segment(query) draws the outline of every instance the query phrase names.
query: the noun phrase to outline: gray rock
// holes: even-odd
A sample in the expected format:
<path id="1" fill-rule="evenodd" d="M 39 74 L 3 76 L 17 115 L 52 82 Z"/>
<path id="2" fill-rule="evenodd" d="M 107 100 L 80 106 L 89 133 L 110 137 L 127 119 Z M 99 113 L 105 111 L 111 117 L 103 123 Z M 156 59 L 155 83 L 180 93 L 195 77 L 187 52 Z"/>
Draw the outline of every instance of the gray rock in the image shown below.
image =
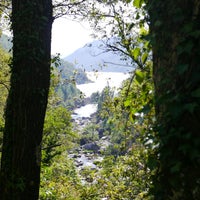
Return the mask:
<path id="1" fill-rule="evenodd" d="M 80 144 L 81 146 L 86 144 L 90 141 L 89 140 L 88 138 L 81 138 L 80 140 Z"/>
<path id="2" fill-rule="evenodd" d="M 97 151 L 101 148 L 95 143 L 90 143 L 83 145 L 83 147 L 85 150 L 89 150 L 95 152 L 99 152 Z"/>

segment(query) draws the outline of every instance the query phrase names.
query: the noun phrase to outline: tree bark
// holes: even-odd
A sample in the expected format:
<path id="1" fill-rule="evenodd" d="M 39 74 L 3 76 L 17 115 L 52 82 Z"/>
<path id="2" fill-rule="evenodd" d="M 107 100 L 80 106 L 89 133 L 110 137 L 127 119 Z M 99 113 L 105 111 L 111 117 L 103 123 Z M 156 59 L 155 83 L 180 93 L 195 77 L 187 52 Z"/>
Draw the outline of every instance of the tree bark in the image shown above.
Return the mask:
<path id="1" fill-rule="evenodd" d="M 41 144 L 44 120 L 47 103 L 50 80 L 51 39 L 52 15 L 52 4 L 51 0 L 30 0 L 12 0 L 12 14 L 13 44 L 13 60 L 11 68 L 11 87 L 8 98 L 5 116 L 6 118 L 3 142 L 0 177 L 0 199 L 5 200 L 11 199 L 20 200 L 24 199 L 29 200 L 34 200 L 38 199 L 39 194 L 40 174 Z"/>
<path id="2" fill-rule="evenodd" d="M 198 199 L 200 194 L 200 140 L 199 136 L 200 124 L 200 45 L 200 1 L 196 0 L 192 1 L 188 0 L 171 0 L 163 1 L 149 0 L 147 5 L 149 10 L 151 39 L 153 50 L 153 65 L 156 100 L 156 106 L 157 128 L 159 143 L 158 156 L 159 164 L 157 172 L 154 178 L 154 187 L 155 199 L 165 200 L 172 199 L 180 199 L 184 200 L 193 199 Z"/>

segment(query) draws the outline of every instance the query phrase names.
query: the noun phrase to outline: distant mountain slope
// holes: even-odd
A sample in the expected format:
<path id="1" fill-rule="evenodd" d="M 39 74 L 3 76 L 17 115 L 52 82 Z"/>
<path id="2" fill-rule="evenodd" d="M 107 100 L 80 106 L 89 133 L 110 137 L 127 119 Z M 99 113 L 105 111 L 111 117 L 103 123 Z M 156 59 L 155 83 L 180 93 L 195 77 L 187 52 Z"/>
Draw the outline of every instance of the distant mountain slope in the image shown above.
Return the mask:
<path id="1" fill-rule="evenodd" d="M 112 52 L 105 52 L 99 47 L 105 46 L 102 41 L 98 40 L 97 40 L 93 42 L 85 45 L 84 47 L 80 48 L 70 55 L 63 59 L 69 62 L 74 63 L 76 68 L 81 68 L 85 70 L 86 71 L 94 71 L 96 70 L 104 72 L 125 72 L 130 71 L 134 68 L 127 65 L 127 61 L 122 60 L 120 56 Z"/>

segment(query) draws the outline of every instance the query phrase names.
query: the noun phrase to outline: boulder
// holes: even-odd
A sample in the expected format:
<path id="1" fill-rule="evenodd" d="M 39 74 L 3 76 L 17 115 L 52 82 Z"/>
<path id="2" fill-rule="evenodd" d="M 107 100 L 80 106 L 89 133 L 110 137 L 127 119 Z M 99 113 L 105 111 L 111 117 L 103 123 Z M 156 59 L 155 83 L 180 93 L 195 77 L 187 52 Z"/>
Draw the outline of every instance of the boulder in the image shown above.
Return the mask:
<path id="1" fill-rule="evenodd" d="M 100 148 L 96 143 L 88 143 L 84 145 L 83 144 L 83 149 L 95 152 L 98 152 Z"/>
<path id="2" fill-rule="evenodd" d="M 88 143 L 89 141 L 89 139 L 87 138 L 81 138 L 80 141 L 80 145 L 82 146 Z"/>

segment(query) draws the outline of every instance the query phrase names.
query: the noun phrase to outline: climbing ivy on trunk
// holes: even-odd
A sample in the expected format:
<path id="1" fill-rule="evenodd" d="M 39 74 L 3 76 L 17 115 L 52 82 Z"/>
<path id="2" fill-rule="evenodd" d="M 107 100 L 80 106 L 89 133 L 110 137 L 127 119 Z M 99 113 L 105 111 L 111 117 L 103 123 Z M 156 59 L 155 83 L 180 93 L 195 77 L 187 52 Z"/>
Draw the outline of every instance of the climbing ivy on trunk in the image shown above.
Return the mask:
<path id="1" fill-rule="evenodd" d="M 200 50 L 200 0 L 191 1 L 187 0 L 183 1 L 179 0 L 175 1 L 170 0 L 164 1 L 149 0 L 147 6 L 150 17 L 150 28 L 151 32 L 150 37 L 153 50 L 153 62 L 154 80 L 156 96 L 156 113 L 157 123 L 156 130 L 159 141 L 159 145 L 157 157 L 158 161 L 158 166 L 156 176 L 154 176 L 154 189 L 155 199 L 173 200 L 178 199 L 186 200 L 191 199 L 199 200 L 200 190 L 200 139 L 199 135 L 200 123 L 199 124 L 200 116 Z"/>

